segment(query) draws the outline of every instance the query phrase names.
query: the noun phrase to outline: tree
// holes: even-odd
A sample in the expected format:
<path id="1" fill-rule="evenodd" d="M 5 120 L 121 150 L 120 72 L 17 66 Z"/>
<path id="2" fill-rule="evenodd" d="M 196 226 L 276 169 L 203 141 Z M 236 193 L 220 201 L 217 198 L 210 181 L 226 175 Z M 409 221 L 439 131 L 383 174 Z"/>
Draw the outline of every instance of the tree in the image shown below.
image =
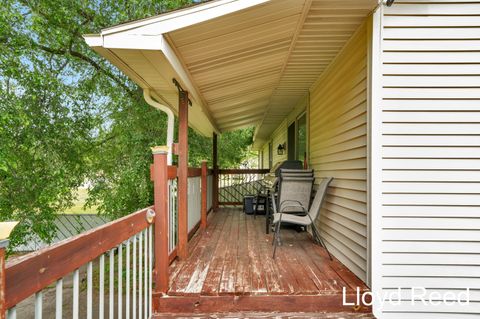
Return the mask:
<path id="1" fill-rule="evenodd" d="M 146 104 L 138 87 L 115 68 L 91 50 L 83 41 L 82 34 L 95 33 L 102 28 L 126 21 L 154 15 L 175 8 L 191 4 L 191 0 L 168 0 L 160 1 L 132 0 L 126 1 L 104 0 L 97 1 L 45 0 L 3 0 L 0 16 L 0 142 L 0 220 L 21 220 L 12 237 L 12 246 L 20 244 L 34 234 L 47 241 L 52 237 L 55 214 L 71 206 L 77 187 L 86 181 L 92 182 L 89 204 L 98 204 L 100 212 L 116 217 L 152 204 L 152 186 L 149 180 L 149 167 L 151 160 L 150 146 L 164 144 L 166 119 L 164 115 Z M 248 145 L 251 141 L 252 130 L 225 134 L 220 140 L 221 155 L 220 162 L 222 166 L 237 166 L 248 153 Z M 211 159 L 211 141 L 190 130 L 189 135 L 191 143 L 190 164 L 198 166 L 201 159 Z"/>

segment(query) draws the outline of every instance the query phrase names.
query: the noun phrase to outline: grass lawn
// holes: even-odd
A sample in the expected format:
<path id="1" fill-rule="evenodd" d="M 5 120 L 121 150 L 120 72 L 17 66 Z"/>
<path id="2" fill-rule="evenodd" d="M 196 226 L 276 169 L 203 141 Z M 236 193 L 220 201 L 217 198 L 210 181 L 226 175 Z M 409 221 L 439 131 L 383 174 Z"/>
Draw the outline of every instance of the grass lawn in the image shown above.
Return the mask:
<path id="1" fill-rule="evenodd" d="M 96 207 L 93 207 L 85 209 L 84 210 L 84 205 L 88 196 L 88 190 L 85 188 L 79 188 L 77 191 L 77 195 L 78 195 L 77 199 L 72 207 L 68 209 L 63 213 L 67 214 L 97 214 Z"/>

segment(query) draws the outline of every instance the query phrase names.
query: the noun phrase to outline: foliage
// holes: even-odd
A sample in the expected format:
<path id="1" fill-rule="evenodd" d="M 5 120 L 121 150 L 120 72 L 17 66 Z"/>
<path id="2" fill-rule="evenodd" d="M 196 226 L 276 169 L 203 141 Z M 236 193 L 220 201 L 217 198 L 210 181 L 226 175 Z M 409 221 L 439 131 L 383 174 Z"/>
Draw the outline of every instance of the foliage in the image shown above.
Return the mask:
<path id="1" fill-rule="evenodd" d="M 0 14 L 0 141 L 0 220 L 21 220 L 12 237 L 12 246 L 19 245 L 35 233 L 48 242 L 52 235 L 54 215 L 72 205 L 76 189 L 87 180 L 91 186 L 88 203 L 99 207 L 99 211 L 114 217 L 123 215 L 150 204 L 152 200 L 152 186 L 149 180 L 150 146 L 164 144 L 166 116 L 145 104 L 137 86 L 88 47 L 81 34 L 96 33 L 101 29 L 122 22 L 158 14 L 167 10 L 190 4 L 190 0 L 169 0 L 159 1 L 133 0 L 126 1 L 104 0 L 95 1 L 47 0 L 3 0 Z M 231 156 L 220 157 L 221 166 L 237 166 L 248 153 L 248 144 L 251 140 L 252 130 L 225 134 L 220 139 L 220 152 Z M 198 166 L 201 159 L 211 159 L 211 141 L 190 131 L 190 164 Z"/>
<path id="2" fill-rule="evenodd" d="M 252 155 L 250 151 L 250 147 L 253 142 L 253 128 L 226 132 L 218 136 L 218 164 L 219 168 L 236 168 Z M 189 139 L 189 165 L 195 167 L 199 167 L 202 160 L 207 160 L 209 167 L 212 167 L 212 141 L 204 137 L 194 133 L 193 130 L 190 130 Z"/>

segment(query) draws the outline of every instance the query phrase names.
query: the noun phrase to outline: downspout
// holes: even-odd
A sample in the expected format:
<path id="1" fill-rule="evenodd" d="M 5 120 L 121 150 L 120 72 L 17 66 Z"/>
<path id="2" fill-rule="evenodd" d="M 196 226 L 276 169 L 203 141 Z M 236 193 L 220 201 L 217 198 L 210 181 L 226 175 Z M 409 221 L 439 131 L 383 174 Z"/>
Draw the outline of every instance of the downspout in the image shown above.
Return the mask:
<path id="1" fill-rule="evenodd" d="M 143 93 L 145 101 L 151 106 L 167 114 L 168 118 L 167 123 L 167 135 L 166 144 L 168 148 L 167 161 L 167 165 L 172 165 L 172 148 L 174 132 L 174 115 L 171 109 L 165 105 L 153 100 L 150 94 L 150 89 L 143 89 Z"/>

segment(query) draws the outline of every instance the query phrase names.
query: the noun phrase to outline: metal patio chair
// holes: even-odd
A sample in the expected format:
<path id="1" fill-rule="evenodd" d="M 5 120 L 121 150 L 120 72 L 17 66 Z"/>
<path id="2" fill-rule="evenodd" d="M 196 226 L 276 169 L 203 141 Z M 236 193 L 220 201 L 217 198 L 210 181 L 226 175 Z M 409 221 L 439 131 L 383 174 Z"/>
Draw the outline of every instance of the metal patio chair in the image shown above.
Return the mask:
<path id="1" fill-rule="evenodd" d="M 273 241 L 274 248 L 273 249 L 273 258 L 275 258 L 276 249 L 279 244 L 281 244 L 280 231 L 282 223 L 286 223 L 304 226 L 311 226 L 314 239 L 317 244 L 321 244 L 326 249 L 331 261 L 332 257 L 321 237 L 320 233 L 315 225 L 315 221 L 318 217 L 329 185 L 333 179 L 332 177 L 322 179 L 319 185 L 314 199 L 310 208 L 308 211 L 296 201 L 283 202 L 285 203 L 279 202 L 278 212 L 274 216 L 273 224 L 275 227 L 275 231 Z M 286 208 L 292 209 L 296 211 L 303 210 L 306 214 L 303 216 L 285 213 Z"/>
<path id="2" fill-rule="evenodd" d="M 274 214 L 279 212 L 290 213 L 305 214 L 308 210 L 310 206 L 312 190 L 315 178 L 314 177 L 314 171 L 311 169 L 281 169 L 280 172 L 278 182 L 278 195 L 276 201 L 274 200 L 273 210 Z"/>

